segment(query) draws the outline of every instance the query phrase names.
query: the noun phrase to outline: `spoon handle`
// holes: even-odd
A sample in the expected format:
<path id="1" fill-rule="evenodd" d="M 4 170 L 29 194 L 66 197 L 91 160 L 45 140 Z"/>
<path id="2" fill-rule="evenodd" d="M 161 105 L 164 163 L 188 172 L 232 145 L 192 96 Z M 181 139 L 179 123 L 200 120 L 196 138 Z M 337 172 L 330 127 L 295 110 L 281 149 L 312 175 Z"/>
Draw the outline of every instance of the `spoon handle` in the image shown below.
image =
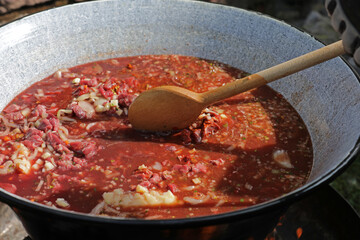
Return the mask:
<path id="1" fill-rule="evenodd" d="M 313 66 L 331 59 L 335 57 L 339 56 L 345 53 L 345 51 L 343 47 L 342 40 L 339 41 L 331 44 L 306 54 L 269 68 L 227 84 L 221 87 L 200 94 L 205 105 L 208 105 L 217 101 L 228 98 L 235 95 L 266 84 L 276 80 L 287 76 L 302 70 Z"/>

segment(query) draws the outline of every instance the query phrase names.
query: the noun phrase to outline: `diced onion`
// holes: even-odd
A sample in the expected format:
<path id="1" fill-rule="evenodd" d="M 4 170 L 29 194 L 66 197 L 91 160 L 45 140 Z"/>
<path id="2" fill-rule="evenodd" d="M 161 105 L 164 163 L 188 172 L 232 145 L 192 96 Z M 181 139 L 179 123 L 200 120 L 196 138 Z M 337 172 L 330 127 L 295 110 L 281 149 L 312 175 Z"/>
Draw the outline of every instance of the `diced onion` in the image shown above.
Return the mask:
<path id="1" fill-rule="evenodd" d="M 31 112 L 30 108 L 26 108 L 22 110 L 21 113 L 24 117 L 27 117 L 30 113 Z"/>
<path id="2" fill-rule="evenodd" d="M 54 73 L 54 77 L 57 79 L 61 79 L 62 76 L 62 72 L 59 70 Z"/>
<path id="3" fill-rule="evenodd" d="M 227 151 L 231 151 L 235 149 L 236 147 L 237 146 L 233 144 L 226 149 Z"/>
<path id="4" fill-rule="evenodd" d="M 99 113 L 107 111 L 107 110 L 104 106 L 100 105 L 98 105 L 95 107 L 95 111 Z"/>
<path id="5" fill-rule="evenodd" d="M 139 170 L 143 170 L 147 169 L 147 166 L 143 164 L 138 167 Z"/>
<path id="6" fill-rule="evenodd" d="M 89 103 L 85 101 L 79 101 L 78 104 L 86 113 L 87 117 L 91 117 L 95 114 L 95 110 L 92 104 Z"/>
<path id="7" fill-rule="evenodd" d="M 281 166 L 285 168 L 294 168 L 294 167 L 291 163 L 290 158 L 286 151 L 284 150 L 275 150 L 277 151 L 273 152 L 273 157 L 274 161 L 278 163 Z"/>
<path id="8" fill-rule="evenodd" d="M 55 166 L 51 163 L 48 161 L 46 161 L 44 165 L 44 167 L 45 171 L 49 171 L 55 168 Z"/>
<path id="9" fill-rule="evenodd" d="M 49 151 L 52 152 L 54 151 L 54 148 L 49 144 L 46 145 L 46 146 Z"/>
<path id="10" fill-rule="evenodd" d="M 209 198 L 209 196 L 207 196 L 207 197 L 199 199 L 194 198 L 190 197 L 184 197 L 183 199 L 184 201 L 193 205 L 201 204 L 202 203 L 206 202 Z"/>
<path id="11" fill-rule="evenodd" d="M 162 164 L 159 162 L 155 162 L 153 166 L 152 164 L 152 168 L 156 170 L 161 171 L 162 169 Z"/>
<path id="12" fill-rule="evenodd" d="M 72 110 L 64 109 L 59 109 L 57 113 L 57 117 L 59 118 L 64 114 L 71 114 L 72 112 Z"/>
<path id="13" fill-rule="evenodd" d="M 72 82 L 74 84 L 79 84 L 81 80 L 79 79 L 81 78 L 74 78 Z"/>
<path id="14" fill-rule="evenodd" d="M 62 116 L 60 120 L 59 118 L 60 121 L 75 122 L 76 122 L 76 120 L 72 118 L 64 116 L 63 117 Z"/>
<path id="15" fill-rule="evenodd" d="M 41 116 L 43 119 L 48 117 L 48 113 L 44 111 L 41 115 Z"/>
<path id="16" fill-rule="evenodd" d="M 41 121 L 39 120 L 37 120 L 34 124 L 35 127 L 37 128 L 40 124 Z"/>
<path id="17" fill-rule="evenodd" d="M 96 94 L 98 93 L 94 92 L 91 92 L 89 95 L 91 99 L 96 100 L 99 98 L 99 96 L 98 98 Z"/>
<path id="18" fill-rule="evenodd" d="M 56 201 L 55 201 L 58 206 L 63 207 L 65 208 L 70 206 L 70 204 L 63 198 L 57 198 Z"/>
<path id="19" fill-rule="evenodd" d="M 90 98 L 90 94 L 84 94 L 80 96 L 75 100 L 80 101 L 86 100 Z"/>
<path id="20" fill-rule="evenodd" d="M 44 183 L 44 180 L 41 179 L 35 190 L 36 192 L 40 191 L 40 190 Z"/>
<path id="21" fill-rule="evenodd" d="M 41 157 L 42 159 L 46 159 L 50 157 L 51 157 L 51 153 L 47 151 L 43 153 Z"/>
<path id="22" fill-rule="evenodd" d="M 37 93 L 34 94 L 35 98 L 40 99 L 40 98 L 45 96 L 44 93 L 45 92 L 41 89 L 37 89 Z"/>
<path id="23" fill-rule="evenodd" d="M 195 189 L 196 188 L 198 187 L 192 185 L 191 186 L 183 187 L 182 189 L 186 191 L 191 191 Z"/>
<path id="24" fill-rule="evenodd" d="M 13 173 L 15 169 L 14 167 L 14 163 L 11 161 L 6 161 L 2 166 L 4 167 L 0 168 L 0 175 L 4 175 L 6 174 Z"/>
<path id="25" fill-rule="evenodd" d="M 64 116 L 64 114 L 72 114 L 72 110 L 66 109 L 59 109 L 57 113 L 57 118 L 61 121 L 68 121 L 72 122 L 76 121 L 75 119 L 68 117 Z M 35 125 L 36 127 L 36 124 Z"/>
<path id="26" fill-rule="evenodd" d="M 226 202 L 224 199 L 220 199 L 216 205 L 215 206 L 215 207 L 219 207 L 220 206 Z"/>
<path id="27" fill-rule="evenodd" d="M 100 105 L 104 105 L 104 103 L 108 102 L 108 100 L 104 98 L 101 97 L 99 98 L 94 102 L 95 106 Z"/>
<path id="28" fill-rule="evenodd" d="M 36 158 L 34 157 L 36 157 L 38 153 L 38 149 L 36 147 L 34 151 L 28 158 L 29 162 L 30 161 L 34 159 Z"/>
<path id="29" fill-rule="evenodd" d="M 111 100 L 110 103 L 110 107 L 118 107 L 118 100 Z"/>
<path id="30" fill-rule="evenodd" d="M 93 208 L 90 213 L 91 214 L 97 215 L 103 210 L 105 203 L 106 202 L 102 201 Z"/>
<path id="31" fill-rule="evenodd" d="M 195 178 L 191 180 L 193 181 L 192 182 L 197 185 L 201 184 L 201 179 L 199 178 Z"/>
<path id="32" fill-rule="evenodd" d="M 62 77 L 62 73 L 65 72 L 69 72 L 69 70 L 67 69 L 59 69 L 59 70 L 55 72 L 53 76 L 57 79 L 61 79 Z"/>
<path id="33" fill-rule="evenodd" d="M 28 174 L 30 171 L 31 166 L 30 161 L 24 158 L 20 159 L 16 159 L 15 158 L 14 163 L 16 170 L 24 174 Z"/>
<path id="34" fill-rule="evenodd" d="M 116 112 L 117 115 L 120 116 L 122 115 L 123 111 L 124 110 L 118 109 Z"/>
<path id="35" fill-rule="evenodd" d="M 63 126 L 59 126 L 59 131 L 62 131 L 67 137 L 69 134 L 69 133 L 68 129 Z"/>
<path id="36" fill-rule="evenodd" d="M 95 124 L 96 126 L 97 122 L 93 122 L 88 124 L 87 125 L 85 129 L 87 130 L 91 130 L 89 129 L 92 128 Z"/>
<path id="37" fill-rule="evenodd" d="M 118 64 L 119 66 L 119 62 L 115 59 L 112 59 L 111 62 L 112 64 L 117 66 Z"/>
<path id="38" fill-rule="evenodd" d="M 63 133 L 65 132 L 61 129 L 58 130 L 59 138 L 60 136 L 61 140 L 66 141 L 68 140 L 66 133 Z"/>

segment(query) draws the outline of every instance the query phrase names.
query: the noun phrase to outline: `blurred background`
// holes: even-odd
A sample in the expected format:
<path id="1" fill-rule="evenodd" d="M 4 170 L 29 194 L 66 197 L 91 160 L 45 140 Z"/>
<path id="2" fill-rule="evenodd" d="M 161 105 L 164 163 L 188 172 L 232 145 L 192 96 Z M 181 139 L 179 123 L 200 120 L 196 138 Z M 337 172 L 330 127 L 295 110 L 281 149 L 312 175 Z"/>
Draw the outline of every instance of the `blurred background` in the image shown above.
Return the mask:
<path id="1" fill-rule="evenodd" d="M 331 25 L 324 6 L 324 0 L 200 0 L 206 2 L 211 2 L 215 4 L 222 4 L 246 9 L 263 13 L 284 21 L 311 34 L 324 43 L 328 44 L 339 40 L 339 34 L 334 31 Z M 82 2 L 86 2 L 86 0 L 0 0 L 0 26 L 33 13 L 60 6 Z M 354 208 L 360 214 L 360 155 L 353 163 L 349 168 L 332 182 L 331 186 L 337 190 Z M 360 69 L 356 67 L 351 58 L 344 56 L 345 57 L 360 75 Z"/>

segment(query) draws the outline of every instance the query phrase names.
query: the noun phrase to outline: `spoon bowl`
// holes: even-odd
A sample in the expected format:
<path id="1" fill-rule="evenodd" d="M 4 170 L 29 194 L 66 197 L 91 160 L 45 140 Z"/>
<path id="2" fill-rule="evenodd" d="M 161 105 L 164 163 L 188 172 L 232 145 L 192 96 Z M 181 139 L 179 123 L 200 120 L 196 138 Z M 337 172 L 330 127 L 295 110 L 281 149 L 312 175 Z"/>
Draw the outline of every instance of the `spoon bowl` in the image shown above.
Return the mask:
<path id="1" fill-rule="evenodd" d="M 139 95 L 129 108 L 129 120 L 134 128 L 149 131 L 163 131 L 176 130 L 185 128 L 195 121 L 202 111 L 206 106 L 203 95 L 200 93 L 196 93 L 180 87 L 172 86 L 160 86 L 146 91 Z M 151 122 L 147 120 L 151 118 Z"/>

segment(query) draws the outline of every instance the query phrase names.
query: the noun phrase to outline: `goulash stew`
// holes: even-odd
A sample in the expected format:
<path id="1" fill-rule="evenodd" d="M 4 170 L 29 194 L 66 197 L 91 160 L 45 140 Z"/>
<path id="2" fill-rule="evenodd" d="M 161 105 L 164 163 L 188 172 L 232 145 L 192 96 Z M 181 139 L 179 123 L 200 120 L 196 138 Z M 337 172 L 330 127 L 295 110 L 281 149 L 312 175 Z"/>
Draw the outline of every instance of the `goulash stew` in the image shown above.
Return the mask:
<path id="1" fill-rule="evenodd" d="M 187 56 L 171 55 L 148 55 L 111 59 L 89 63 L 68 69 L 63 69 L 34 84 L 14 98 L 0 114 L 0 188 L 35 202 L 58 208 L 85 213 L 133 218 L 154 219 L 183 218 L 217 214 L 240 209 L 276 198 L 297 188 L 305 183 L 311 169 L 313 156 L 310 136 L 300 116 L 282 96 L 268 87 L 261 87 L 217 103 L 204 110 L 197 120 L 185 130 L 153 134 L 133 130 L 127 118 L 128 109 L 133 100 L 143 91 L 160 85 L 173 85 L 187 88 L 197 92 L 203 92 L 247 75 L 245 72 L 220 63 Z"/>

